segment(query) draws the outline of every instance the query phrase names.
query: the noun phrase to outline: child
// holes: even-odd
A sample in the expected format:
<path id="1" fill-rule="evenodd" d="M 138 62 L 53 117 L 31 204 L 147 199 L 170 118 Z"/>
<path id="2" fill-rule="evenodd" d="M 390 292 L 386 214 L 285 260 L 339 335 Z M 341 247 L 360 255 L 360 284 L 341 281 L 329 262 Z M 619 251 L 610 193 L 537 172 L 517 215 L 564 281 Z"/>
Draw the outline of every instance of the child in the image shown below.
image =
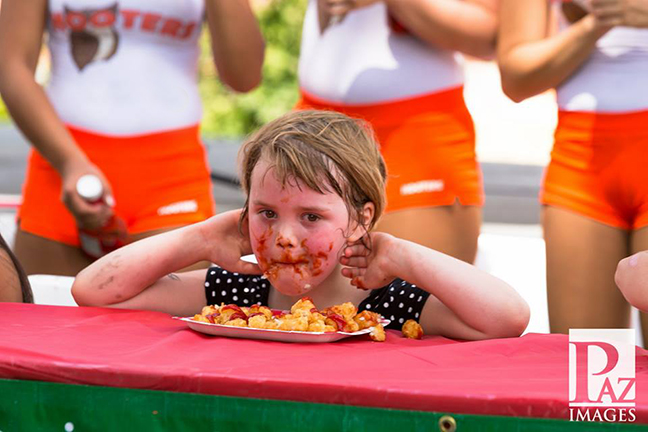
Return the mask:
<path id="1" fill-rule="evenodd" d="M 134 243 L 102 258 L 79 274 L 71 290 L 79 305 L 151 309 L 178 315 L 193 315 L 207 304 L 234 303 L 244 306 L 260 303 L 276 309 L 287 309 L 302 296 L 309 295 L 320 309 L 351 300 L 361 310 L 375 311 L 392 320 L 392 326 L 399 329 L 408 318 L 420 321 L 425 333 L 463 339 L 478 339 L 519 336 L 526 327 L 529 317 L 528 305 L 510 286 L 468 264 L 417 244 L 399 239 L 387 234 L 370 232 L 383 211 L 386 175 L 384 163 L 368 126 L 337 112 L 298 111 L 286 115 L 262 127 L 242 148 L 242 182 L 247 198 L 244 209 L 221 214 L 200 223 Z M 207 260 L 219 265 L 206 270 L 178 274 L 168 273 L 202 260 Z M 243 261 L 239 258 L 250 253 L 256 254 L 258 265 Z"/>

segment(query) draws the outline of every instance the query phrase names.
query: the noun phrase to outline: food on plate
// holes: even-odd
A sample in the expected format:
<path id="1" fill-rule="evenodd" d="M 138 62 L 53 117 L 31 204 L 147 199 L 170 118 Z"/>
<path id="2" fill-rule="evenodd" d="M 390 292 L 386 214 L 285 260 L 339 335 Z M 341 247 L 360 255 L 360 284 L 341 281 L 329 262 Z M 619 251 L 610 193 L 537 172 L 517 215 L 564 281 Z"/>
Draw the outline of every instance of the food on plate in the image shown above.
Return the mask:
<path id="1" fill-rule="evenodd" d="M 256 305 L 249 307 L 240 307 L 234 304 L 230 304 L 218 306 L 205 306 L 200 313 L 194 316 L 193 320 L 201 322 L 230 326 L 289 331 L 316 332 L 342 332 L 351 333 L 366 329 L 372 328 L 372 339 L 378 341 L 385 341 L 385 334 L 380 315 L 376 313 L 368 311 L 357 312 L 357 308 L 350 302 L 345 303 L 327 308 L 319 311 L 309 297 L 305 297 L 294 303 L 289 312 L 274 311 L 266 306 Z"/>
<path id="2" fill-rule="evenodd" d="M 423 330 L 419 323 L 412 319 L 408 319 L 402 326 L 402 331 L 403 335 L 407 338 L 414 339 L 421 339 L 423 335 Z"/>

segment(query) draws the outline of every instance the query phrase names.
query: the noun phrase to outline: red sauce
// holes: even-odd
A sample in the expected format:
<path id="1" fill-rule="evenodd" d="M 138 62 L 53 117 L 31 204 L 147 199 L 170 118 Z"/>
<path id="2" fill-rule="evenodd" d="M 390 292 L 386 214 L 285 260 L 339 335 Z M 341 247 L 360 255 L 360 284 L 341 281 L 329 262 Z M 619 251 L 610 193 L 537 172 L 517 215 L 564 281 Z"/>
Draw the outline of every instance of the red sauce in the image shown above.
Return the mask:
<path id="1" fill-rule="evenodd" d="M 323 262 L 327 261 L 328 259 L 328 254 L 322 251 L 319 251 L 315 256 L 313 262 L 313 276 L 317 276 L 322 273 L 322 269 L 321 269 Z"/>
<path id="2" fill-rule="evenodd" d="M 363 282 L 357 277 L 356 277 L 351 280 L 351 283 L 360 289 L 365 290 L 367 289 Z"/>

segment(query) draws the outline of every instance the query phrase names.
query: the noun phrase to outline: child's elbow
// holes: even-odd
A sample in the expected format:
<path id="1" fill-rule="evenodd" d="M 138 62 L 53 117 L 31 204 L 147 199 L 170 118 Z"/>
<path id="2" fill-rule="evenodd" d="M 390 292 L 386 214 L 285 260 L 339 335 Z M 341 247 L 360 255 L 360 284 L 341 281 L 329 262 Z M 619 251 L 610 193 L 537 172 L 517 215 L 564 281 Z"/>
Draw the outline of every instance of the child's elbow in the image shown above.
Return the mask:
<path id="1" fill-rule="evenodd" d="M 526 329 L 529 323 L 530 317 L 530 310 L 529 306 L 525 300 L 520 297 L 510 303 L 502 312 L 502 317 L 498 320 L 498 324 L 492 329 L 489 338 L 504 338 L 519 337 Z"/>
<path id="2" fill-rule="evenodd" d="M 517 337 L 521 335 L 526 329 L 529 323 L 530 319 L 530 310 L 529 306 L 526 301 L 520 298 L 519 303 L 511 314 L 510 321 L 510 335 L 506 337 Z"/>
<path id="3" fill-rule="evenodd" d="M 82 306 L 96 306 L 93 301 L 90 289 L 90 284 L 86 277 L 84 277 L 83 271 L 77 275 L 74 281 L 71 289 L 71 293 L 77 305 Z"/>

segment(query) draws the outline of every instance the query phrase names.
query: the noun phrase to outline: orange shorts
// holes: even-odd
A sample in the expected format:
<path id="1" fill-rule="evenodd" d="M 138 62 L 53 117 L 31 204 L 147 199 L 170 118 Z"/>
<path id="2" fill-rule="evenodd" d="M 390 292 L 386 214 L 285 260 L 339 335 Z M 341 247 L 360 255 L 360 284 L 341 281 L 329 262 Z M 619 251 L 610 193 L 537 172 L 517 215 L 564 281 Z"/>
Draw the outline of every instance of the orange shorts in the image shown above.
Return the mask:
<path id="1" fill-rule="evenodd" d="M 371 124 L 380 143 L 381 151 L 388 169 L 387 193 L 387 212 L 409 209 L 451 205 L 457 201 L 464 205 L 483 205 L 484 199 L 482 176 L 475 154 L 475 136 L 473 122 L 463 100 L 463 87 L 400 101 L 371 105 L 344 105 L 327 103 L 302 92 L 302 98 L 297 105 L 297 109 L 335 110 L 356 118 L 364 119 Z"/>
<path id="2" fill-rule="evenodd" d="M 190 128 L 134 137 L 110 137 L 69 128 L 76 142 L 94 164 L 100 168 L 111 184 L 116 203 L 115 213 L 125 220 L 130 235 L 159 229 L 182 226 L 203 220 L 213 215 L 215 211 L 205 150 L 200 140 L 198 125 Z M 18 225 L 24 231 L 73 246 L 79 246 L 79 241 L 75 221 L 61 200 L 61 177 L 39 153 L 32 150 L 29 157 L 26 179 L 23 189 L 23 202 L 18 213 Z"/>
<path id="3" fill-rule="evenodd" d="M 611 226 L 628 230 L 638 229 L 648 225 L 648 126 L 648 111 L 623 114 L 607 114 L 580 112 L 560 112 L 551 161 L 547 168 L 540 197 L 541 203 L 564 208 Z"/>

